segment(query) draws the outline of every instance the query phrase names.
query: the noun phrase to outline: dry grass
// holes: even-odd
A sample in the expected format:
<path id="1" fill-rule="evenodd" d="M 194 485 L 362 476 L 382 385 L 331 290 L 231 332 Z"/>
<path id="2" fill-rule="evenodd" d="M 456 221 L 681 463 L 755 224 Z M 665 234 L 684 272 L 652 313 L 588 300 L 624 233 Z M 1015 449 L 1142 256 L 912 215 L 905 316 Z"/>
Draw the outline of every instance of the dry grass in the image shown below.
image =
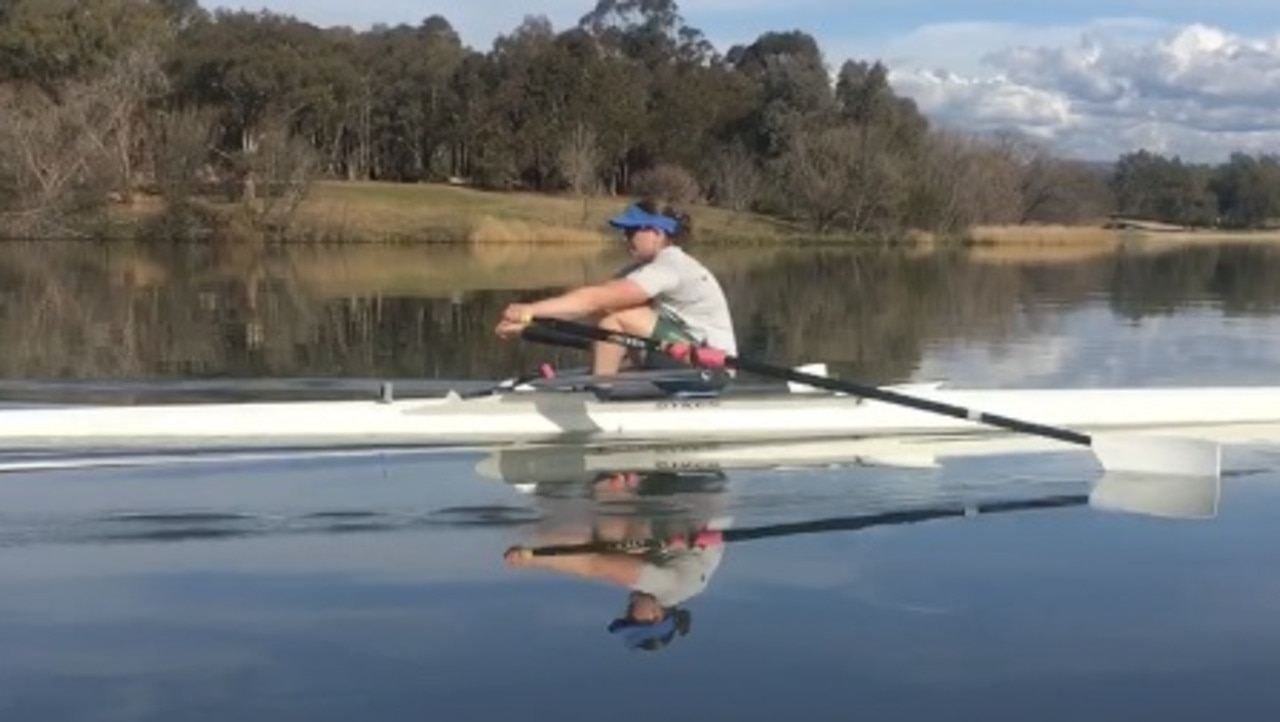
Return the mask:
<path id="1" fill-rule="evenodd" d="M 355 240 L 411 239 L 479 243 L 538 243 L 599 244 L 612 237 L 605 221 L 624 206 L 628 199 L 607 197 L 585 198 L 518 192 L 491 192 L 447 185 L 327 181 L 315 183 L 299 211 L 299 223 L 319 234 Z M 691 210 L 698 236 L 713 241 L 740 238 L 760 240 L 782 239 L 798 233 L 798 229 L 766 217 L 701 206 Z"/>
<path id="2" fill-rule="evenodd" d="M 1280 243 L 1280 230 L 1258 231 L 1166 230 L 1147 228 L 1108 229 L 1097 226 L 988 226 L 974 229 L 970 236 L 980 244 L 971 249 L 970 258 L 979 261 L 997 263 L 1049 262 L 1074 262 L 1114 252 L 1121 248 L 1130 253 L 1159 253 L 1194 244 Z"/>
<path id="3" fill-rule="evenodd" d="M 983 243 L 1039 245 L 1070 244 L 1093 244 L 1112 245 L 1118 243 L 1122 237 L 1123 232 L 1090 225 L 1009 225 L 1005 226 L 977 226 L 969 233 L 973 240 Z"/>
<path id="4" fill-rule="evenodd" d="M 605 246 L 617 235 L 607 227 L 606 219 L 621 209 L 629 199 L 607 196 L 586 198 L 524 192 L 493 192 L 449 185 L 370 182 L 321 181 L 313 184 L 298 211 L 291 235 L 298 240 L 369 242 L 402 241 L 444 242 L 475 245 L 506 245 L 513 244 Z M 1280 242 L 1280 231 L 1246 232 L 1124 230 L 1103 228 L 1101 223 L 1085 225 L 1015 225 L 974 227 L 968 237 L 979 244 L 1031 247 L 1083 245 L 1107 247 L 1136 242 Z M 816 239 L 799 226 L 763 216 L 698 205 L 691 210 L 699 243 L 767 246 L 783 242 L 853 242 L 859 239 L 835 237 Z M 139 195 L 133 207 L 115 207 L 111 217 L 121 225 L 134 224 L 163 210 L 159 198 Z M 940 241 L 929 234 L 907 232 L 901 239 L 927 248 Z M 213 202 L 206 205 L 231 210 L 230 204 Z"/>
<path id="5" fill-rule="evenodd" d="M 1130 237 L 1153 243 L 1165 242 L 1174 243 L 1280 243 L 1280 229 L 1251 231 L 1193 230 L 1166 232 L 1136 232 Z"/>
<path id="6" fill-rule="evenodd" d="M 607 241 L 605 234 L 598 230 L 550 225 L 542 222 L 517 220 L 503 220 L 489 216 L 482 216 L 474 221 L 467 229 L 466 239 L 468 243 L 480 245 L 531 243 L 544 244 L 599 245 Z"/>
<path id="7" fill-rule="evenodd" d="M 1073 263 L 1112 253 L 1123 244 L 1122 232 L 1094 226 L 1079 226 L 1039 224 L 1034 225 L 984 226 L 974 228 L 969 236 L 978 244 L 970 250 L 969 257 L 976 262 L 999 264 L 1047 263 Z"/>
<path id="8" fill-rule="evenodd" d="M 1058 244 L 1096 244 L 1111 245 L 1122 242 L 1149 242 L 1153 243 L 1194 242 L 1216 243 L 1255 242 L 1273 243 L 1280 242 L 1280 229 L 1257 231 L 1208 230 L 1184 229 L 1156 224 L 1147 224 L 1151 227 L 1116 229 L 1105 228 L 1100 225 L 1024 225 L 975 227 L 970 234 L 972 239 L 982 243 L 1039 245 Z"/>

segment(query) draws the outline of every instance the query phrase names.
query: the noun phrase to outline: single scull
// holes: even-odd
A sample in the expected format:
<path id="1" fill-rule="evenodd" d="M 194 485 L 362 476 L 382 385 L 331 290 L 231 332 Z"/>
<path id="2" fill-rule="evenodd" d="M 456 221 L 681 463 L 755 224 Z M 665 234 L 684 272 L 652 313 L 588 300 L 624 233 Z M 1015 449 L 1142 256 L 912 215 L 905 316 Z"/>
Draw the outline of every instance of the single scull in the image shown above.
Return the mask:
<path id="1" fill-rule="evenodd" d="M 51 448 L 331 446 L 338 445 L 482 445 L 520 442 L 611 441 L 738 441 L 776 439 L 864 438 L 1008 434 L 981 423 L 849 395 L 779 390 L 729 391 L 714 397 L 612 398 L 584 390 L 535 389 L 464 399 L 455 395 L 422 399 L 220 403 L 30 408 L 0 410 L 0 450 Z M 909 387 L 913 396 L 1091 432 L 1118 431 L 1151 432 L 1228 426 L 1280 424 L 1280 387 L 1233 387 L 959 390 L 925 385 Z"/>

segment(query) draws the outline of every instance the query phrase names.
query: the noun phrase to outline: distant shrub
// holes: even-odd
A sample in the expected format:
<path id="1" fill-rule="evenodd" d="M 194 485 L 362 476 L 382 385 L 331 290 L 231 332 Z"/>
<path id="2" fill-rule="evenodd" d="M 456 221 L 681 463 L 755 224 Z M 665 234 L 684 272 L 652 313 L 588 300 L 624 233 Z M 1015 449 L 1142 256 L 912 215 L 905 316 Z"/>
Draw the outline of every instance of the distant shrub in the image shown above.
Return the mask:
<path id="1" fill-rule="evenodd" d="M 680 205 L 688 205 L 698 202 L 702 196 L 701 188 L 696 178 L 688 170 L 673 164 L 661 164 L 636 174 L 633 178 L 631 186 L 632 194 L 638 196 L 652 198 L 658 201 Z"/>

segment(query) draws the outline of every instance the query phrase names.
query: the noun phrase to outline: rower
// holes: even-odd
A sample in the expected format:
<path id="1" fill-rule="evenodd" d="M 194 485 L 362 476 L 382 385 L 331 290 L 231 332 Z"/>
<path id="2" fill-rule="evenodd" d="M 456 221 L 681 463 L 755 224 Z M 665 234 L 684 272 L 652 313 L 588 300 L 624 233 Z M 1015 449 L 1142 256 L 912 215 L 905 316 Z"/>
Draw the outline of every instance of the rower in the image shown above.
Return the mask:
<path id="1" fill-rule="evenodd" d="M 626 208 L 622 213 L 609 220 L 610 226 L 621 230 L 633 261 L 608 281 L 576 288 L 562 294 L 529 303 L 512 303 L 504 311 L 495 331 L 502 338 L 514 338 L 536 317 L 554 317 L 596 323 L 603 328 L 671 342 L 709 345 L 733 355 L 738 350 L 731 314 L 723 289 L 713 273 L 684 249 L 693 232 L 689 216 L 669 206 L 660 208 L 653 200 L 642 200 Z M 616 375 L 623 367 L 670 368 L 675 361 L 653 354 L 628 358 L 626 349 L 610 343 L 594 343 L 592 370 L 593 375 Z M 716 383 L 722 385 L 728 376 L 717 372 Z"/>

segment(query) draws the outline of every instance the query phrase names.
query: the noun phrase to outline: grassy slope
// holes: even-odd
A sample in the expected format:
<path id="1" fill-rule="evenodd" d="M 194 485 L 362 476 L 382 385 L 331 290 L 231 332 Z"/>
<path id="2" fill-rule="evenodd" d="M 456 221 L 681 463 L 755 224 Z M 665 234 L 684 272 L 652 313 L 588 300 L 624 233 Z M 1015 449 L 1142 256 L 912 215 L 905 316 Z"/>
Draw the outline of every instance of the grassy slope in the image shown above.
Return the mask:
<path id="1" fill-rule="evenodd" d="M 359 240 L 416 239 L 485 242 L 522 242 L 600 243 L 610 236 L 605 220 L 625 206 L 629 199 L 604 197 L 585 199 L 516 192 L 489 192 L 445 185 L 323 181 L 315 184 L 299 211 L 299 223 L 305 228 L 327 235 Z M 698 235 L 708 240 L 748 239 L 775 240 L 799 233 L 794 227 L 760 216 L 698 205 L 691 213 Z"/>
<path id="2" fill-rule="evenodd" d="M 298 210 L 290 235 L 300 240 L 352 241 L 435 241 L 493 244 L 527 243 L 596 246 L 615 236 L 606 225 L 606 219 L 626 206 L 629 198 L 601 196 L 587 199 L 523 192 L 493 192 L 440 184 L 317 181 Z M 1280 231 L 1250 232 L 1109 230 L 1096 225 L 1062 226 L 983 226 L 973 229 L 968 236 L 977 242 L 1005 247 L 1075 245 L 1106 247 L 1138 241 L 1158 243 L 1280 241 Z M 698 205 L 691 210 L 698 239 L 705 242 L 758 243 L 816 241 L 803 227 L 757 214 L 736 212 Z M 125 229 L 162 209 L 158 198 L 140 197 L 134 207 L 114 209 L 112 218 Z M 217 200 L 205 204 L 231 212 L 233 207 Z M 822 240 L 837 242 L 857 240 L 833 235 Z M 927 240 L 929 234 L 912 234 L 916 239 Z"/>

